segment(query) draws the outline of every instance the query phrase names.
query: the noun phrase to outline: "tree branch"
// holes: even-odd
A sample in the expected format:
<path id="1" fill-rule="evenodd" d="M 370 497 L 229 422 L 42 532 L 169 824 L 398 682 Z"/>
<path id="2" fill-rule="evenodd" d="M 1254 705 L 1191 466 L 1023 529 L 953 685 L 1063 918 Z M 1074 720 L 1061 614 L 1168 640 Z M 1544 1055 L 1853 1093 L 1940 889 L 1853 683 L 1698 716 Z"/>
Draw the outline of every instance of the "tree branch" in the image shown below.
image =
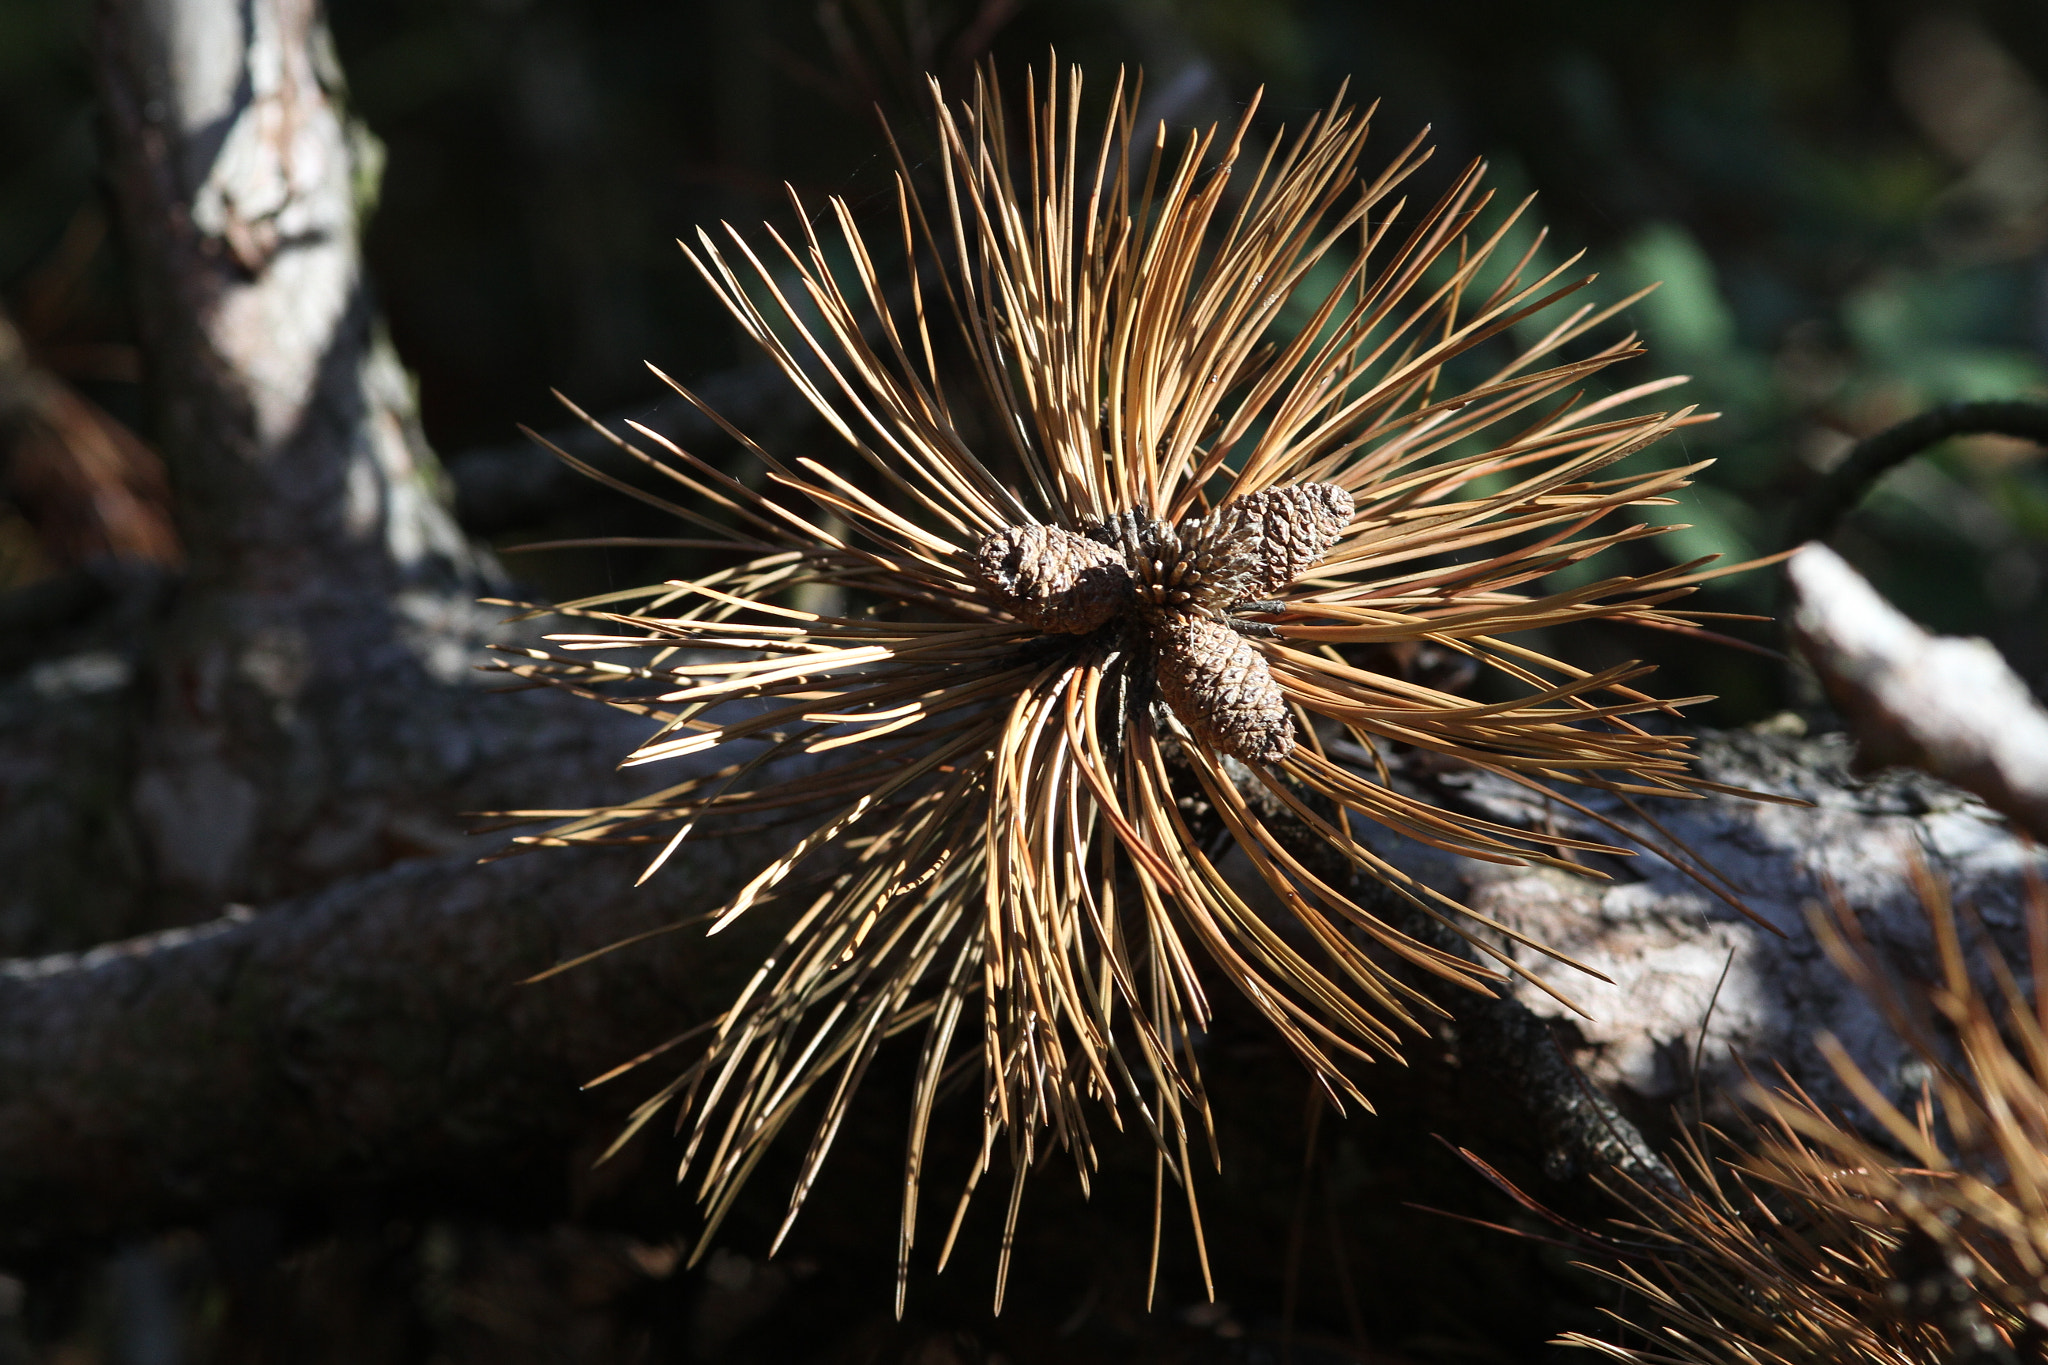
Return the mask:
<path id="1" fill-rule="evenodd" d="M 442 1200 L 486 1193 L 511 1170 L 541 1168 L 554 1177 L 571 1146 L 647 1088 L 631 1082 L 594 1097 L 577 1086 L 721 1007 L 748 950 L 707 954 L 698 935 L 674 934 L 529 987 L 521 980 L 561 959 L 662 924 L 722 889 L 721 849 L 711 844 L 657 887 L 633 891 L 631 860 L 566 850 L 478 867 L 467 857 L 417 861 L 290 902 L 86 953 L 0 965 L 0 1244 L 17 1257 L 51 1243 L 204 1219 L 223 1209 L 306 1200 L 397 1185 L 431 1186 Z"/>
<path id="2" fill-rule="evenodd" d="M 593 1098 L 576 1086 L 721 1009 L 777 930 L 765 917 L 747 916 L 712 947 L 693 929 L 619 951 L 533 987 L 517 984 L 540 967 L 718 903 L 761 851 L 708 840 L 689 846 L 646 888 L 630 888 L 638 857 L 555 849 L 477 868 L 465 858 L 416 861 L 201 929 L 0 969 L 0 1236 L 18 1258 L 51 1241 L 193 1220 L 223 1208 L 424 1187 L 439 1201 L 556 1162 L 667 1076 L 668 1061 Z M 2021 877 L 2042 862 L 1982 807 L 1931 781 L 1897 773 L 1867 782 L 1849 774 L 1842 743 L 1740 734 L 1707 738 L 1702 762 L 1715 779 L 1808 798 L 1810 809 L 1720 797 L 1646 807 L 1668 831 L 1727 874 L 1777 935 L 1736 914 L 1664 859 L 1648 854 L 1613 866 L 1607 883 L 1548 870 L 1462 863 L 1383 834 L 1378 848 L 1411 872 L 1605 973 L 1608 983 L 1522 950 L 1517 959 L 1586 1009 L 1584 1017 L 1526 984 L 1512 989 L 1513 1028 L 1528 1036 L 1502 1051 L 1502 1066 L 1560 1040 L 1592 1081 L 1655 1116 L 1692 1093 L 1741 1083 L 1740 1057 L 1780 1061 L 1818 1096 L 1846 1099 L 1811 1039 L 1832 1028 L 1869 1074 L 1910 1090 L 1897 1041 L 1824 961 L 1801 910 L 1833 878 L 1895 961 L 1926 960 L 1925 923 L 1897 867 L 1918 846 L 1997 935 L 2018 936 Z M 1586 834 L 1573 813 L 1480 773 L 1446 775 L 1436 796 L 1468 803 L 1504 820 Z M 1541 1141 L 1574 1160 L 1642 1164 L 1599 1102 L 1555 1118 Z M 1491 1086 L 1473 1102 L 1543 1108 Z M 1611 799 L 1588 804 L 1624 823 L 1637 818 Z M 1460 1029 L 1477 1001 L 1458 1000 Z"/>
<path id="3" fill-rule="evenodd" d="M 1429 799 L 1459 803 L 1504 823 L 1635 847 L 1633 858 L 1589 858 L 1586 876 L 1549 869 L 1469 863 L 1369 833 L 1371 845 L 1422 880 L 1603 975 L 1604 980 L 1523 947 L 1501 946 L 1563 1000 L 1518 980 L 1509 994 L 1552 1027 L 1588 1078 L 1637 1118 L 1662 1123 L 1675 1105 L 1723 1103 L 1746 1082 L 1744 1064 L 1782 1066 L 1808 1091 L 1854 1115 L 1861 1110 L 1813 1043 L 1824 1030 L 1837 1035 L 1867 1073 L 1894 1088 L 1893 1100 L 1910 1108 L 1912 1084 L 1906 1053 L 1878 1014 L 1834 971 L 1808 928 L 1807 908 L 1836 893 L 1859 913 L 1873 942 L 1900 964 L 1933 961 L 1926 922 L 1906 874 L 1917 849 L 1963 904 L 1970 905 L 2013 961 L 2024 957 L 2021 908 L 2028 871 L 2048 872 L 2048 858 L 1983 804 L 1936 780 L 1901 768 L 1864 776 L 1853 770 L 1848 736 L 1805 738 L 1764 731 L 1701 735 L 1698 768 L 1717 783 L 1812 802 L 1805 807 L 1718 796 L 1692 801 L 1570 793 L 1594 818 L 1482 773 L 1447 773 L 1417 788 Z M 1742 903 L 1753 920 L 1715 892 L 1716 885 Z M 1713 869 L 1702 882 L 1686 867 Z"/>
<path id="4" fill-rule="evenodd" d="M 1916 766 L 1972 793 L 2048 842 L 2048 716 L 1993 646 L 1982 640 L 1931 636 L 1894 608 L 1834 552 L 1816 542 L 1798 550 L 1787 566 L 1797 599 L 1793 630 L 1830 696 L 1856 733 L 1860 760 L 1870 769 L 1898 763 Z"/>
<path id="5" fill-rule="evenodd" d="M 1785 544 L 1789 547 L 1830 537 L 1839 523 L 1888 471 L 1921 452 L 1955 436 L 1983 434 L 2005 435 L 2048 445 L 2048 404 L 2018 401 L 1980 401 L 1943 404 L 1865 438 L 1808 493 L 1795 512 Z"/>

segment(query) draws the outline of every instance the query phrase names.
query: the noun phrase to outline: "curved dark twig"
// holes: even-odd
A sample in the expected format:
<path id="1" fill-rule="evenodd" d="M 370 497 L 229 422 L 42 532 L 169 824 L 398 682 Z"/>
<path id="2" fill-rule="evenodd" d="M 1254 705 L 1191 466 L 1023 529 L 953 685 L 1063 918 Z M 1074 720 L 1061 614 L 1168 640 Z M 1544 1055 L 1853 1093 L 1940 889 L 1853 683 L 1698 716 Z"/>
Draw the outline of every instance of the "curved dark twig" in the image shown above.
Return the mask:
<path id="1" fill-rule="evenodd" d="M 1937 406 L 1857 442 L 1845 459 L 1811 490 L 1795 512 L 1785 544 L 1788 548 L 1813 540 L 1827 540 L 1843 518 L 1887 471 L 1946 439 L 1962 435 L 1996 434 L 2026 439 L 2048 448 L 2048 403 L 2002 400 L 1952 403 Z"/>

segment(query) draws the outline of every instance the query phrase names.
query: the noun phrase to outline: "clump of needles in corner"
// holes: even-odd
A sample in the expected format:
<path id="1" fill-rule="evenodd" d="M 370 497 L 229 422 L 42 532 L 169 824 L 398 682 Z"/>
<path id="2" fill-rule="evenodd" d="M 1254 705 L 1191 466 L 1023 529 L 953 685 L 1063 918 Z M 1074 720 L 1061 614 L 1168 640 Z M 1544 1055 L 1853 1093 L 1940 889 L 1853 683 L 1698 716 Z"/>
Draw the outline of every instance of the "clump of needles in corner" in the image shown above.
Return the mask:
<path id="1" fill-rule="evenodd" d="M 1534 264 L 1542 241 L 1509 250 L 1520 209 L 1493 215 L 1476 165 L 1418 213 L 1401 192 L 1428 154 L 1415 142 L 1365 171 L 1366 117 L 1340 103 L 1258 151 L 1245 121 L 1179 138 L 1135 128 L 1135 93 L 1118 82 L 1101 131 L 1083 131 L 1079 73 L 1029 91 L 1024 126 L 1008 126 L 992 79 L 956 108 L 937 96 L 937 189 L 921 194 L 904 158 L 886 227 L 905 264 L 886 273 L 848 207 L 835 199 L 796 236 L 698 233 L 689 259 L 841 444 L 842 460 L 785 457 L 721 423 L 762 473 L 745 481 L 642 426 L 612 438 L 681 491 L 668 507 L 726 567 L 561 608 L 598 626 L 517 659 L 511 671 L 635 709 L 658 727 L 628 762 L 682 764 L 682 780 L 629 805 L 585 812 L 528 843 L 651 841 L 654 872 L 691 833 L 801 816 L 814 824 L 710 917 L 713 934 L 746 915 L 776 915 L 782 939 L 707 1033 L 703 1052 L 640 1111 L 635 1127 L 673 1102 L 710 1237 L 768 1146 L 800 1111 L 816 1123 L 787 1210 L 795 1218 L 876 1050 L 893 1034 L 922 1031 L 905 1159 L 899 1267 L 919 1234 L 928 1135 L 942 1079 L 980 1063 L 979 1154 L 963 1173 L 941 1264 L 982 1179 L 1007 1167 L 1007 1230 L 1046 1143 L 1065 1149 L 1086 1185 L 1099 1124 L 1142 1129 L 1200 1233 L 1193 1168 L 1210 1112 L 1190 1040 L 1208 1025 L 1215 985 L 1237 989 L 1336 1099 L 1362 1103 L 1357 1064 L 1389 1056 L 1430 1005 L 1401 972 L 1415 968 L 1481 989 L 1520 967 L 1492 938 L 1470 940 L 1492 966 L 1418 942 L 1357 902 L 1301 832 L 1426 915 L 1464 929 L 1475 916 L 1395 869 L 1355 834 L 1361 820 L 1476 859 L 1556 862 L 1594 845 L 1507 826 L 1421 800 L 1390 781 L 1385 745 L 1428 751 L 1574 804 L 1569 786 L 1682 798 L 1711 786 L 1689 772 L 1684 740 L 1631 719 L 1662 704 L 1632 687 L 1645 668 L 1574 669 L 1510 637 L 1595 619 L 1697 630 L 1669 605 L 1703 575 L 1698 564 L 1544 591 L 1545 576 L 1659 529 L 1615 512 L 1666 501 L 1696 467 L 1610 471 L 1690 415 L 1627 411 L 1675 379 L 1586 400 L 1587 378 L 1640 352 L 1630 337 L 1571 351 L 1625 305 L 1556 307 L 1587 280 Z M 1520 698 L 1481 704 L 1372 667 L 1350 647 L 1427 640 L 1507 679 Z M 1220 842 L 1240 848 L 1280 908 L 1252 904 L 1220 867 Z M 1454 386 L 1445 367 L 1463 357 L 1477 382 Z"/>
<path id="2" fill-rule="evenodd" d="M 1732 1138 L 1707 1130 L 1688 1140 L 1686 1183 L 1665 1190 L 1622 1190 L 1636 1217 L 1623 1227 L 1635 1240 L 1591 1267 L 1628 1291 L 1612 1315 L 1638 1345 L 1627 1346 L 1574 1332 L 1560 1339 L 1635 1365 L 1749 1365 L 1753 1362 L 1806 1361 L 1859 1365 L 2009 1365 L 2048 1358 L 2048 1003 L 2038 988 L 2048 975 L 2048 887 L 2030 882 L 2026 911 L 2030 982 L 1989 942 L 1969 953 L 1946 889 L 1916 855 L 1910 871 L 1934 944 L 1933 983 L 1903 981 L 1839 894 L 1809 912 L 1818 940 L 1867 1002 L 1879 1011 L 1925 1076 L 1909 1116 L 1830 1034 L 1819 1038 L 1820 1050 L 1864 1112 L 1859 1123 L 1818 1103 L 1789 1079 L 1751 1095 L 1759 1109 Z"/>

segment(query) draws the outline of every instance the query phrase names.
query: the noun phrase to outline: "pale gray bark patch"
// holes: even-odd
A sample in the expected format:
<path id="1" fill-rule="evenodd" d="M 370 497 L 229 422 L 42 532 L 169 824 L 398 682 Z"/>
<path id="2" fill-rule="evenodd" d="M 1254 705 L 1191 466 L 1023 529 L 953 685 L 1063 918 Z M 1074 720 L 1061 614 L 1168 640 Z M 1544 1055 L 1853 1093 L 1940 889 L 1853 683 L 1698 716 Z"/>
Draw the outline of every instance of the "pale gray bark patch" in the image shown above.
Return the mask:
<path id="1" fill-rule="evenodd" d="M 1700 767 L 1713 780 L 1812 801 L 1806 808 L 1716 796 L 1698 801 L 1647 801 L 1643 809 L 1724 877 L 1761 925 L 1747 918 L 1652 849 L 1652 831 L 1615 799 L 1575 792 L 1583 803 L 1646 837 L 1632 858 L 1600 860 L 1611 881 L 1546 869 L 1505 867 L 1445 858 L 1410 845 L 1387 850 L 1418 875 L 1612 979 L 1608 983 L 1523 948 L 1509 949 L 1521 964 L 1583 1009 L 1583 1015 L 1523 982 L 1511 987 L 1513 997 L 1583 1041 L 1574 1057 L 1594 1083 L 1662 1110 L 1697 1093 L 1712 1104 L 1743 1090 L 1745 1062 L 1763 1080 L 1779 1065 L 1825 1100 L 1857 1108 L 1813 1045 L 1822 1030 L 1837 1035 L 1868 1074 L 1897 1099 L 1907 1099 L 1918 1083 L 1909 1053 L 1821 951 L 1806 918 L 1833 891 L 1860 914 L 1875 944 L 1903 972 L 1925 978 L 1934 962 L 1928 923 L 1906 880 L 1907 859 L 1918 855 L 1976 913 L 2016 969 L 2025 970 L 2022 910 L 2027 875 L 2048 873 L 2048 857 L 1976 798 L 1917 773 L 1897 769 L 1863 777 L 1851 771 L 1849 738 L 1741 732 L 1702 736 Z M 1438 794 L 1514 824 L 1612 841 L 1614 832 L 1504 781 L 1470 773 L 1445 778 Z"/>
<path id="2" fill-rule="evenodd" d="M 1825 546 L 1811 542 L 1794 555 L 1787 568 L 1797 599 L 1793 625 L 1802 647 L 1831 696 L 1850 721 L 1867 765 L 1912 764 L 1967 790 L 2048 840 L 2048 715 L 1994 647 L 1984 640 L 1931 636 L 1887 602 L 1841 558 Z"/>

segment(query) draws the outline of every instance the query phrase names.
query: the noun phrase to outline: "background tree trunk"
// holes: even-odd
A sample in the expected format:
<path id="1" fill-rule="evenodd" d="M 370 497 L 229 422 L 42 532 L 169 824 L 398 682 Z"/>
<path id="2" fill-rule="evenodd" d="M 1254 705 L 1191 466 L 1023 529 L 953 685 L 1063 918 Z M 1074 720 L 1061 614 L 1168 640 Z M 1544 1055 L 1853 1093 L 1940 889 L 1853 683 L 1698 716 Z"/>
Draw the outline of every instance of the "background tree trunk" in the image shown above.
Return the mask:
<path id="1" fill-rule="evenodd" d="M 350 120 L 316 4 L 106 0 L 95 29 L 111 164 L 188 569 L 176 582 L 125 583 L 116 609 L 85 613 L 58 639 L 52 667 L 21 679 L 0 702 L 0 792 L 17 817 L 0 828 L 0 860 L 14 870 L 0 913 L 0 946 L 18 952 L 73 948 L 288 895 L 412 857 L 467 848 L 462 812 L 615 791 L 607 770 L 622 738 L 620 718 L 546 694 L 498 694 L 475 669 L 502 613 L 475 600 L 504 584 L 496 563 L 454 524 L 445 478 L 420 434 L 412 390 L 378 324 L 360 259 L 359 228 L 378 181 L 375 143 Z"/>

